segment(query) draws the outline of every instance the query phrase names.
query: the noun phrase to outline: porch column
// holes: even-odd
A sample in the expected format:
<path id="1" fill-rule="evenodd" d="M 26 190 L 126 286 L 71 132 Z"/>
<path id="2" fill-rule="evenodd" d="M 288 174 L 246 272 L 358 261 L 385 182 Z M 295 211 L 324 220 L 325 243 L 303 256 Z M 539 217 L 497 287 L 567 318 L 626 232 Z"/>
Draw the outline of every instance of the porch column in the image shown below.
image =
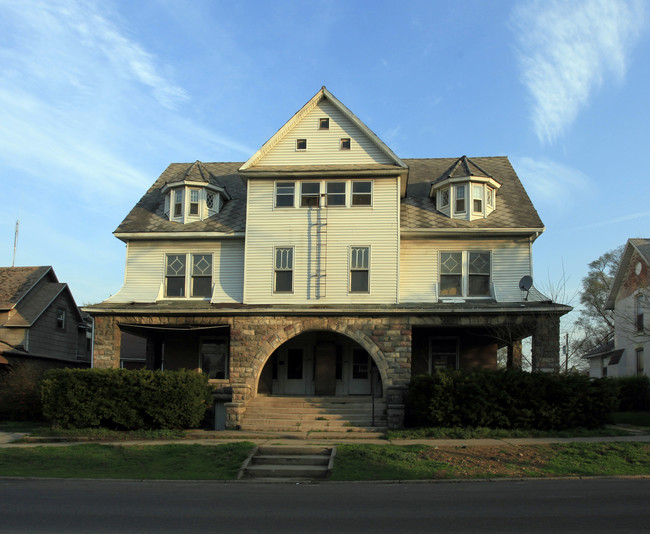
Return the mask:
<path id="1" fill-rule="evenodd" d="M 120 368 L 121 333 L 114 316 L 106 315 L 94 316 L 95 326 L 95 332 L 93 362 L 94 368 Z"/>
<path id="2" fill-rule="evenodd" d="M 533 372 L 538 372 L 557 373 L 559 369 L 560 339 L 560 317 L 557 315 L 544 315 L 537 318 L 532 338 L 532 368 Z"/>
<path id="3" fill-rule="evenodd" d="M 516 340 L 507 346 L 507 369 L 522 369 L 522 340 Z"/>

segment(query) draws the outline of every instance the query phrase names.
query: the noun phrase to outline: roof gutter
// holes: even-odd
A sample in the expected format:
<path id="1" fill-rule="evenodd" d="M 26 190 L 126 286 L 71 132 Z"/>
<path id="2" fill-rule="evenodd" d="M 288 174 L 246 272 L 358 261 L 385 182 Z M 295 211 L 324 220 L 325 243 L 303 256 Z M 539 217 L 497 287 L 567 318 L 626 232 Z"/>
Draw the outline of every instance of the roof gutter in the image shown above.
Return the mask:
<path id="1" fill-rule="evenodd" d="M 470 234 L 481 234 L 493 236 L 500 235 L 531 235 L 536 239 L 546 228 L 540 228 L 444 228 L 403 229 L 400 233 L 400 238 L 412 239 L 434 237 L 446 237 L 458 235 L 464 236 Z"/>
<path id="2" fill-rule="evenodd" d="M 220 239 L 243 239 L 245 236 L 245 232 L 233 232 L 229 233 L 221 232 L 135 232 L 131 233 L 127 232 L 114 232 L 114 236 L 125 242 L 132 240 L 185 240 L 189 239 L 198 240 L 203 240 L 219 238 Z"/>

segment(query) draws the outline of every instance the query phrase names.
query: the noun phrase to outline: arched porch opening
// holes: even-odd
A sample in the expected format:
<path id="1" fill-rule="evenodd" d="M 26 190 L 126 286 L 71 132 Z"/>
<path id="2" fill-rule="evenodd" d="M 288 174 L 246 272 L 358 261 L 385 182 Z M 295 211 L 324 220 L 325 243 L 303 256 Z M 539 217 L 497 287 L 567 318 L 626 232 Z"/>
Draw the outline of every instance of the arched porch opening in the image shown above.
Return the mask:
<path id="1" fill-rule="evenodd" d="M 365 396 L 382 397 L 384 381 L 381 368 L 367 349 L 355 340 L 341 333 L 323 330 L 310 330 L 299 334 L 278 346 L 267 358 L 257 378 L 256 389 L 258 395 L 305 396 Z"/>

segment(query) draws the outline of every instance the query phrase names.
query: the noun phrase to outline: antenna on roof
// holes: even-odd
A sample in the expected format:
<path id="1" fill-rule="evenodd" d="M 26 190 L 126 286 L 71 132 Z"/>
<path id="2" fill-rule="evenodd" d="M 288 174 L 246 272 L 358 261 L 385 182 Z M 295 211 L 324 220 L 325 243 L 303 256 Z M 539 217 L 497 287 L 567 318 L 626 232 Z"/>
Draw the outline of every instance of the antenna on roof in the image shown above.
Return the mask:
<path id="1" fill-rule="evenodd" d="M 19 220 L 17 220 L 15 228 L 14 246 L 13 251 L 12 267 L 16 266 L 15 265 L 15 258 L 16 254 L 17 242 L 19 230 Z"/>

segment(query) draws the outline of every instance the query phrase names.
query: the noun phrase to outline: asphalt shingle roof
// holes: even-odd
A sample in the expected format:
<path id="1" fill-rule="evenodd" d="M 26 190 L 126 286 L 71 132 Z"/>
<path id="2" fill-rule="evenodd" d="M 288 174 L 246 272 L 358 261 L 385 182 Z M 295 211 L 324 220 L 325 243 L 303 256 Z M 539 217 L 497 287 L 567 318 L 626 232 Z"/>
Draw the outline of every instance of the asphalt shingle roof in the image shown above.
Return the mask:
<path id="1" fill-rule="evenodd" d="M 0 309 L 12 309 L 29 291 L 52 267 L 46 266 L 36 266 L 34 267 L 0 267 Z"/>
<path id="2" fill-rule="evenodd" d="M 507 157 L 481 157 L 468 159 L 462 158 L 403 159 L 409 168 L 407 195 L 401 202 L 401 230 L 416 229 L 458 229 L 465 228 L 488 229 L 543 228 L 543 224 Z M 168 232 L 244 232 L 246 223 L 246 188 L 237 170 L 242 166 L 242 162 L 212 163 L 172 163 L 156 181 L 118 227 L 115 233 Z M 489 176 L 501 184 L 496 196 L 496 209 L 487 218 L 471 221 L 452 219 L 435 209 L 435 205 L 428 195 L 432 183 L 447 177 L 451 173 L 465 173 L 477 176 Z M 168 220 L 164 213 L 164 199 L 161 189 L 165 184 L 181 181 L 190 176 L 194 179 L 201 179 L 225 188 L 233 199 L 226 201 L 221 212 L 207 219 L 183 224 Z"/>

